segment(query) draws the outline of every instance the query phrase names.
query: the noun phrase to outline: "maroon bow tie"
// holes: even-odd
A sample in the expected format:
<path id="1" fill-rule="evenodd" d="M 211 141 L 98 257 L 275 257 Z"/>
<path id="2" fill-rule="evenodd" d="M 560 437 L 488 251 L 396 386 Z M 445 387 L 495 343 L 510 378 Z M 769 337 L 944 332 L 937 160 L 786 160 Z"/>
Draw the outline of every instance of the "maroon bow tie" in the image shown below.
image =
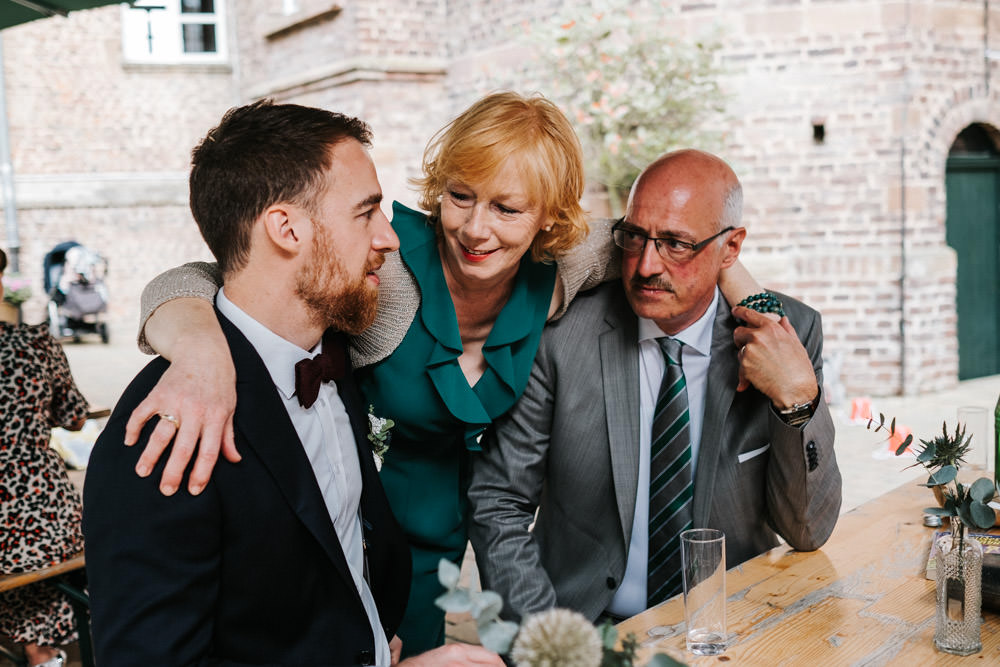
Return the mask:
<path id="1" fill-rule="evenodd" d="M 348 363 L 347 352 L 342 335 L 328 332 L 324 335 L 322 353 L 311 359 L 303 359 L 295 364 L 295 388 L 301 407 L 308 409 L 316 401 L 321 383 L 339 379 L 344 376 L 348 369 Z"/>

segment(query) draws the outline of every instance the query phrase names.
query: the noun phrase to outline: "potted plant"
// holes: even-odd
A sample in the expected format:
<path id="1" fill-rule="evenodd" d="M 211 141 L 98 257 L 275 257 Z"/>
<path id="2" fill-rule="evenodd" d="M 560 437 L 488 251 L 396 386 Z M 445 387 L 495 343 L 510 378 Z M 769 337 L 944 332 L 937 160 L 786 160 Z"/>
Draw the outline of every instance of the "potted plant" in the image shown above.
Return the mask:
<path id="1" fill-rule="evenodd" d="M 0 321 L 6 321 L 16 323 L 20 321 L 20 307 L 31 295 L 30 281 L 15 275 L 2 276 L 2 300 L 0 300 Z"/>

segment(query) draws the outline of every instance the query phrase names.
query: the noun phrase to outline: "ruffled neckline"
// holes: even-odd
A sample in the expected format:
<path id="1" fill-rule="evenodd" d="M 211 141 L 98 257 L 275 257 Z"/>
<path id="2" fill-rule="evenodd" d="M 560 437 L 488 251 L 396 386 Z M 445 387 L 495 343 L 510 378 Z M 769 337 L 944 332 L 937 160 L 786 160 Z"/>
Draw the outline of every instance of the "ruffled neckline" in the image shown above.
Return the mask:
<path id="1" fill-rule="evenodd" d="M 474 387 L 470 387 L 458 362 L 462 347 L 455 309 L 448 290 L 439 254 L 436 233 L 425 215 L 395 202 L 393 206 L 393 226 L 400 239 L 401 255 L 413 274 L 421 293 L 421 322 L 434 340 L 433 349 L 425 363 L 426 369 L 440 397 L 454 417 L 466 424 L 466 445 L 478 450 L 478 437 L 489 423 L 512 406 L 519 392 L 512 346 L 530 336 L 535 328 L 536 317 L 526 316 L 541 307 L 547 312 L 555 282 L 555 265 L 532 262 L 529 256 L 522 258 L 511 295 L 501 311 L 483 346 L 487 369 Z"/>

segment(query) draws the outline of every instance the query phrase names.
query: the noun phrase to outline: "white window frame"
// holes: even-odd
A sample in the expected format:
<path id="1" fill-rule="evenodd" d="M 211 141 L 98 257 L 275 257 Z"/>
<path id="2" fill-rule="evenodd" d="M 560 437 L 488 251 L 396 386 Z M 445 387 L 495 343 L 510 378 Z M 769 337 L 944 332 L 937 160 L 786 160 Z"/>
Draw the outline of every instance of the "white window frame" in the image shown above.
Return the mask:
<path id="1" fill-rule="evenodd" d="M 228 50 L 226 0 L 214 0 L 215 13 L 181 13 L 182 0 L 138 0 L 133 6 L 122 4 L 122 43 L 124 60 L 129 63 L 184 64 L 219 64 L 228 62 Z M 183 52 L 182 28 L 183 24 L 211 24 L 215 26 L 216 52 Z M 153 37 L 151 53 L 148 36 L 151 28 Z M 163 8 L 150 11 L 142 10 L 142 6 Z"/>

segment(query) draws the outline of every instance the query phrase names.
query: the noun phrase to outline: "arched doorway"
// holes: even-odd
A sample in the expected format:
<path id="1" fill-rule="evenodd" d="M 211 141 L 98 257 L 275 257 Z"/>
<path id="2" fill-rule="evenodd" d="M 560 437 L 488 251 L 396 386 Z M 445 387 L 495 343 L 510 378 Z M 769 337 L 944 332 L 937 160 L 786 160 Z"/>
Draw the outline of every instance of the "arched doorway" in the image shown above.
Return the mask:
<path id="1" fill-rule="evenodd" d="M 950 150 L 946 166 L 946 189 L 947 205 L 946 238 L 948 245 L 955 249 L 958 258 L 956 296 L 958 320 L 959 380 L 967 379 L 1000 373 L 1000 148 L 1000 134 L 996 129 L 980 124 L 973 124 L 964 129 L 957 137 Z"/>

